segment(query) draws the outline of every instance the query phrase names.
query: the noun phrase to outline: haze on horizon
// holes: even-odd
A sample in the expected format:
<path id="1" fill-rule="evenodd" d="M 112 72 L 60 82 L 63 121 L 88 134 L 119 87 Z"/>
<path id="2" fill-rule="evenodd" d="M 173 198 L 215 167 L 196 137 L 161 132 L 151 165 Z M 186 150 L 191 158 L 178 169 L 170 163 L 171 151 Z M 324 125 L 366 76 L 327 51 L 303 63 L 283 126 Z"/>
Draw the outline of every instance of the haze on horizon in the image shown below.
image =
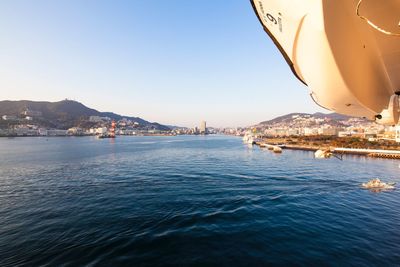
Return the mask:
<path id="1" fill-rule="evenodd" d="M 110 111 L 128 116 L 135 116 L 165 124 L 191 127 L 197 125 L 202 120 L 206 120 L 208 125 L 218 127 L 251 125 L 289 112 L 327 112 L 313 103 L 308 94 L 308 89 L 295 78 L 280 53 L 264 32 L 248 1 L 239 0 L 169 1 L 77 1 L 26 1 L 0 1 L 0 100 L 23 100 L 59 101 L 66 98 L 75 100 L 100 111 Z"/>

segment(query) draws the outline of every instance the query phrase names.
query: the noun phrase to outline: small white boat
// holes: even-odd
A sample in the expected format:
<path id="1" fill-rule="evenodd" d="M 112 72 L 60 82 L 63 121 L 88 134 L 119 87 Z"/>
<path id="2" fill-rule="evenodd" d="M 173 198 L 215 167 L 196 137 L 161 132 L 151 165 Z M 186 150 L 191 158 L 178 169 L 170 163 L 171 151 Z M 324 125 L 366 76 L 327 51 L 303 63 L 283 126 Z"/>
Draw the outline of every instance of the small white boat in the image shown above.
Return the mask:
<path id="1" fill-rule="evenodd" d="M 251 133 L 245 133 L 245 134 L 242 139 L 244 143 L 248 143 L 251 137 L 252 139 L 253 137 Z"/>
<path id="2" fill-rule="evenodd" d="M 247 140 L 247 144 L 252 145 L 256 142 L 254 140 L 253 137 L 249 137 Z"/>
<path id="3" fill-rule="evenodd" d="M 395 183 L 386 183 L 379 180 L 381 179 L 377 178 L 371 180 L 366 183 L 362 183 L 362 187 L 368 189 L 394 189 L 395 187 Z"/>
<path id="4" fill-rule="evenodd" d="M 115 138 L 115 134 L 105 133 L 97 135 L 97 139 L 113 138 Z"/>
<path id="5" fill-rule="evenodd" d="M 242 139 L 243 140 L 243 144 L 244 143 L 252 145 L 256 142 L 255 141 L 253 134 L 249 132 L 246 132 Z"/>
<path id="6" fill-rule="evenodd" d="M 273 148 L 273 152 L 276 153 L 282 153 L 282 148 L 278 146 L 274 146 Z"/>
<path id="7" fill-rule="evenodd" d="M 314 154 L 314 157 L 317 158 L 329 158 L 333 155 L 332 154 L 329 150 L 319 150 L 321 149 L 317 150 Z"/>

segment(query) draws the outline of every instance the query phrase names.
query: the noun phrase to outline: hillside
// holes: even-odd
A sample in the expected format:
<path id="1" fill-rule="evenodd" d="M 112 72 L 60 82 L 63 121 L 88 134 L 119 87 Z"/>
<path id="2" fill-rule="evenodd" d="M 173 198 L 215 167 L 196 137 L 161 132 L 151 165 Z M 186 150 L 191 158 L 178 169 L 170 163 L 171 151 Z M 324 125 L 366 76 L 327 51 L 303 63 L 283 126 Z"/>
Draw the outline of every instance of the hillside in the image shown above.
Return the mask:
<path id="1" fill-rule="evenodd" d="M 329 113 L 327 114 L 318 112 L 318 113 L 311 114 L 307 113 L 292 113 L 277 117 L 273 119 L 266 121 L 260 122 L 259 125 L 267 125 L 281 123 L 287 123 L 292 122 L 294 117 L 299 116 L 306 117 L 304 116 L 309 116 L 318 119 L 329 119 L 337 121 L 342 121 L 350 119 L 352 117 L 336 113 Z"/>
<path id="2" fill-rule="evenodd" d="M 87 121 L 91 115 L 92 116 L 108 117 L 117 121 L 125 118 L 138 123 L 142 127 L 152 128 L 160 130 L 169 130 L 169 127 L 156 123 L 149 122 L 139 117 L 134 117 L 124 116 L 110 112 L 100 112 L 94 109 L 88 107 L 79 102 L 70 100 L 65 100 L 57 102 L 35 101 L 24 100 L 18 101 L 7 101 L 0 101 L 0 116 L 5 115 L 9 115 L 20 116 L 24 111 L 29 110 L 37 112 L 41 112 L 41 116 L 36 117 L 37 122 L 45 126 L 58 128 L 62 129 L 66 129 L 70 127 L 79 125 Z"/>

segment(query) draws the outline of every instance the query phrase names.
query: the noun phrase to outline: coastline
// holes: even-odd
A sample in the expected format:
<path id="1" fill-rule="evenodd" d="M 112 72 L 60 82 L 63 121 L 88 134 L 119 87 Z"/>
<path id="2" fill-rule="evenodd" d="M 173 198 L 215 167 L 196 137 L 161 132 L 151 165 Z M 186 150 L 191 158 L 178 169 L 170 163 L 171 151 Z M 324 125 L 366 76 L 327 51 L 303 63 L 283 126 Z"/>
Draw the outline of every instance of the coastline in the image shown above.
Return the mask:
<path id="1" fill-rule="evenodd" d="M 279 145 L 283 149 L 297 150 L 308 151 L 314 152 L 318 150 L 328 150 L 335 154 L 340 155 L 351 155 L 371 157 L 375 158 L 392 159 L 400 159 L 400 150 L 379 149 L 359 148 L 338 147 L 326 146 L 321 146 L 309 145 L 301 144 L 303 145 L 296 144 L 298 145 L 285 144 L 281 142 L 277 143 L 278 142 L 270 142 L 261 141 L 254 143 L 261 147 L 267 145 Z"/>

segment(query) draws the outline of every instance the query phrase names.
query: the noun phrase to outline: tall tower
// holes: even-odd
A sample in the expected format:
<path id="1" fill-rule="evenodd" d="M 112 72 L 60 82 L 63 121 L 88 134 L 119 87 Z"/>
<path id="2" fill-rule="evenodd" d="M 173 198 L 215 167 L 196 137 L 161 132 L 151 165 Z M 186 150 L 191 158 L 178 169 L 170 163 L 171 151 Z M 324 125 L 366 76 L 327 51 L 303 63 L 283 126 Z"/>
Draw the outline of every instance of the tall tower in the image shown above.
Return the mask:
<path id="1" fill-rule="evenodd" d="M 113 120 L 112 120 L 110 132 L 110 136 L 111 138 L 115 138 L 115 132 L 116 122 Z"/>
<path id="2" fill-rule="evenodd" d="M 206 121 L 201 121 L 199 129 L 200 130 L 200 134 L 206 134 L 207 132 Z"/>

